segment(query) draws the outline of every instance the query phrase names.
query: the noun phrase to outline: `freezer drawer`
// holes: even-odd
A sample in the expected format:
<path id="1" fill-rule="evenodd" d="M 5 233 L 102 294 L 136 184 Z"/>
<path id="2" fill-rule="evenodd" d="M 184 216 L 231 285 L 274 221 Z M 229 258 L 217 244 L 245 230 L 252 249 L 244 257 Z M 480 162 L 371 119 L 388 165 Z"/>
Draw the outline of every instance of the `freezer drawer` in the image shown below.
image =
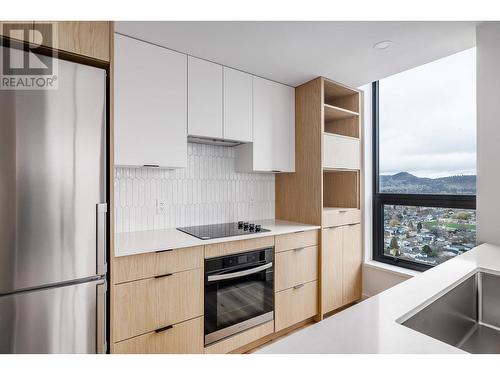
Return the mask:
<path id="1" fill-rule="evenodd" d="M 61 60 L 55 60 L 57 64 L 58 90 L 0 90 L 0 287 L 0 294 L 7 294 L 19 290 L 70 281 L 105 274 L 105 267 L 99 264 L 98 244 L 103 243 L 103 228 L 98 229 L 99 224 L 105 223 L 105 211 L 96 205 L 106 201 L 106 72 L 101 69 Z"/>
<path id="2" fill-rule="evenodd" d="M 13 294 L 0 297 L 0 353 L 24 353 L 28 354 L 47 353 L 94 353 L 105 352 L 106 348 L 105 323 L 105 295 L 106 285 L 104 280 L 100 279 L 95 281 Z"/>

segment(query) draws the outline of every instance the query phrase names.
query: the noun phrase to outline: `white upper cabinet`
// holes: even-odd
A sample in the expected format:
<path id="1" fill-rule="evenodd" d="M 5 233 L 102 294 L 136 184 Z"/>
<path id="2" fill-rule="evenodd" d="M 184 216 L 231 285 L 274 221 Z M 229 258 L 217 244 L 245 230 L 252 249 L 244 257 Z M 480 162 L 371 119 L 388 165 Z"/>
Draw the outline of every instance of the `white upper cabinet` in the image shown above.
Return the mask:
<path id="1" fill-rule="evenodd" d="M 253 81 L 253 143 L 237 146 L 236 170 L 241 171 L 286 172 L 295 172 L 295 88 L 254 76 Z"/>
<path id="2" fill-rule="evenodd" d="M 223 138 L 223 67 L 217 64 L 189 56 L 188 59 L 188 135 L 199 137 L 216 138 L 220 139 Z"/>
<path id="3" fill-rule="evenodd" d="M 223 67 L 224 74 L 223 78 L 224 88 L 224 108 L 223 135 L 224 139 L 243 142 L 252 142 L 253 138 L 252 101 L 253 90 L 252 75 L 231 68 Z"/>
<path id="4" fill-rule="evenodd" d="M 114 93 L 115 165 L 136 166 L 153 165 L 169 168 L 181 168 L 187 165 L 187 56 L 173 51 L 117 34 L 115 34 Z"/>

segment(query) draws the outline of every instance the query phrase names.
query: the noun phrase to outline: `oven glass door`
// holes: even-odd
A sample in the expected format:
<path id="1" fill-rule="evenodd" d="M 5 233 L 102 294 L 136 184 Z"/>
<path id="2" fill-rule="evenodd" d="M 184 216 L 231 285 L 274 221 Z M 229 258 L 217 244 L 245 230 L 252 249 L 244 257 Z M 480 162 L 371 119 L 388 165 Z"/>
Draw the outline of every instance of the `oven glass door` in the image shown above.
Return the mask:
<path id="1" fill-rule="evenodd" d="M 229 273 L 222 273 L 215 275 L 210 275 L 206 278 L 205 291 L 205 330 L 206 344 L 216 341 L 248 328 L 252 326 L 252 318 L 256 325 L 272 318 L 274 307 L 273 272 L 273 263 L 269 262 L 231 270 Z M 249 325 L 239 324 L 250 320 Z"/>

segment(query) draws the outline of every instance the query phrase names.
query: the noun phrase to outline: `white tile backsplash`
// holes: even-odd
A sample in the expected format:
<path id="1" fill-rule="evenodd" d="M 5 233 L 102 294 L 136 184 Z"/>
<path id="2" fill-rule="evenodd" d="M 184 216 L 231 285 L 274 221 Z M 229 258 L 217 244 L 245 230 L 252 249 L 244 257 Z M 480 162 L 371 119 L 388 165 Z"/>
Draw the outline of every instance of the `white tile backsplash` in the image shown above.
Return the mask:
<path id="1" fill-rule="evenodd" d="M 116 232 L 126 232 L 228 222 L 243 220 L 273 219 L 275 215 L 275 174 L 257 173 L 239 173 L 234 171 L 235 148 L 229 147 L 188 143 L 188 168 L 171 170 L 150 168 L 132 168 L 116 167 L 114 180 L 115 200 L 115 224 Z M 157 201 L 165 202 L 165 210 L 161 213 L 157 211 Z"/>

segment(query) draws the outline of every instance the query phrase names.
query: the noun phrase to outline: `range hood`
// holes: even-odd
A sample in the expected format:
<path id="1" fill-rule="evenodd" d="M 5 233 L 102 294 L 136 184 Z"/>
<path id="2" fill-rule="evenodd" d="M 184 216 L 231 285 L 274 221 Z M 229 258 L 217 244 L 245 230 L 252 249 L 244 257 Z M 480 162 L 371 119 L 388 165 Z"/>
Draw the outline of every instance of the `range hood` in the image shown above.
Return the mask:
<path id="1" fill-rule="evenodd" d="M 227 140 L 212 138 L 207 138 L 192 136 L 188 136 L 188 142 L 194 143 L 205 144 L 217 145 L 218 146 L 233 147 L 242 144 L 242 142 L 236 141 Z"/>

